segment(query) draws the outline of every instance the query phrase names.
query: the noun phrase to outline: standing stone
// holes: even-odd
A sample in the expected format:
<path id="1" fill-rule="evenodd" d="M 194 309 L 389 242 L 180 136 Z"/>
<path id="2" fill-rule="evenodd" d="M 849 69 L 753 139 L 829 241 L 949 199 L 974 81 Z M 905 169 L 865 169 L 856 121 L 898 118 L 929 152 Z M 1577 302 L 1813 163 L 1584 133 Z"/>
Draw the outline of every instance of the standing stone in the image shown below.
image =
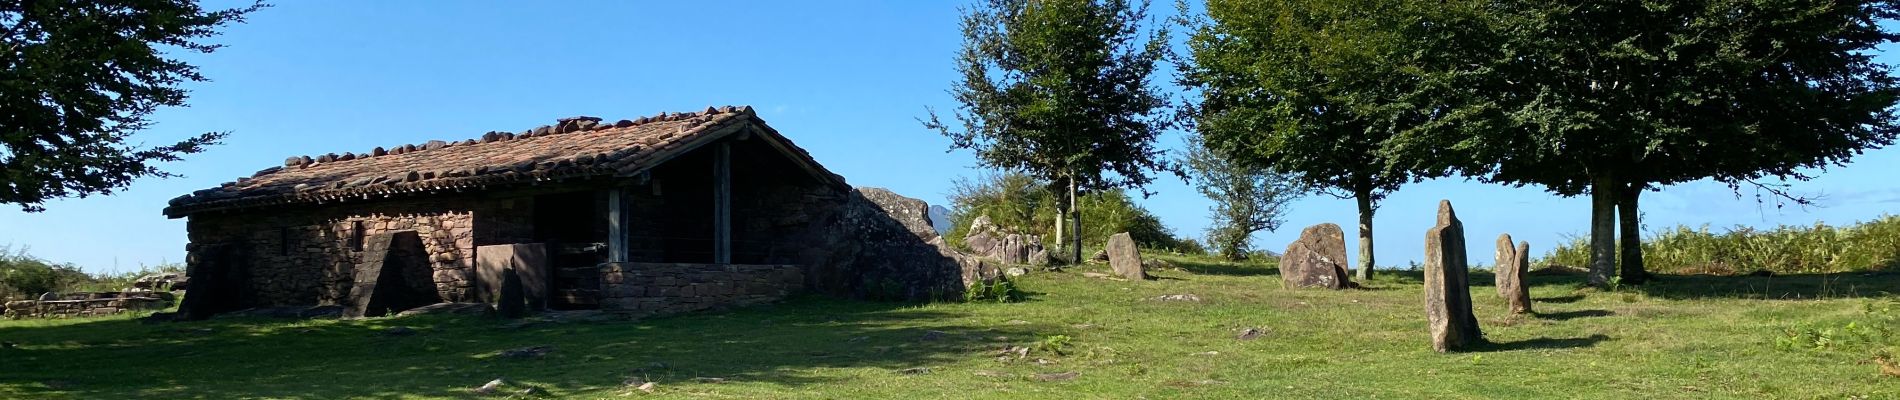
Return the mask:
<path id="1" fill-rule="evenodd" d="M 1512 314 L 1524 314 L 1532 312 L 1531 301 L 1527 286 L 1523 280 L 1529 269 L 1528 242 L 1522 242 L 1513 248 L 1511 237 L 1506 233 L 1498 239 L 1497 265 L 1494 269 L 1497 290 L 1499 295 L 1508 300 Z"/>
<path id="2" fill-rule="evenodd" d="M 1339 289 L 1354 287 L 1349 278 L 1343 230 L 1336 224 L 1324 223 L 1305 228 L 1298 240 L 1290 244 L 1282 255 L 1279 267 L 1285 288 L 1316 288 Z"/>
<path id="3" fill-rule="evenodd" d="M 1496 242 L 1495 261 L 1493 270 L 1495 277 L 1495 288 L 1499 298 L 1509 298 L 1519 285 L 1515 281 L 1517 275 L 1514 267 L 1517 258 L 1515 242 L 1507 232 L 1499 236 Z"/>
<path id="4" fill-rule="evenodd" d="M 1462 224 L 1457 218 L 1449 201 L 1441 200 L 1437 225 L 1427 231 L 1425 245 L 1425 290 L 1426 310 L 1433 349 L 1439 352 L 1446 352 L 1483 342 L 1483 335 L 1473 314 L 1468 283 L 1468 269 Z"/>
<path id="5" fill-rule="evenodd" d="M 1105 248 L 1112 268 L 1117 274 L 1127 279 L 1134 280 L 1146 279 L 1146 275 L 1142 264 L 1142 260 L 1136 245 L 1129 233 L 1123 232 L 1111 236 Z"/>
<path id="6" fill-rule="evenodd" d="M 506 267 L 502 273 L 502 284 L 500 290 L 497 307 L 499 314 L 504 318 L 514 319 L 525 316 L 526 310 L 525 297 L 522 281 L 514 267 Z"/>

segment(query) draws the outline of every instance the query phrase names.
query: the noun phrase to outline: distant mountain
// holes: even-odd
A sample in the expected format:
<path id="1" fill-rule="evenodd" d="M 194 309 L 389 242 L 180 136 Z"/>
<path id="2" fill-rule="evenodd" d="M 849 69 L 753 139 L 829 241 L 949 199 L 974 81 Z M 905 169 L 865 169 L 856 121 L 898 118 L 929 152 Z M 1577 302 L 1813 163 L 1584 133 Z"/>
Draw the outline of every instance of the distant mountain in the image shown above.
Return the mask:
<path id="1" fill-rule="evenodd" d="M 951 226 L 950 218 L 951 210 L 945 207 L 938 205 L 931 205 L 927 211 L 927 215 L 933 227 L 939 235 L 947 234 Z"/>

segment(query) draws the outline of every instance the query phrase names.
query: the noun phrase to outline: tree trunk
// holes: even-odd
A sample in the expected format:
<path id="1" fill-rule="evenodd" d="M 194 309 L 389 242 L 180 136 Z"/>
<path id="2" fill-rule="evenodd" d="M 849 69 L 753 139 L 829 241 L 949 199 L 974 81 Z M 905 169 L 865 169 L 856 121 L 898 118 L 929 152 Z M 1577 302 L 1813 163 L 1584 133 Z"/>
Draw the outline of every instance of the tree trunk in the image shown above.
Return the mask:
<path id="1" fill-rule="evenodd" d="M 1077 200 L 1077 185 L 1073 176 L 1069 180 L 1069 211 L 1072 217 L 1072 254 L 1073 258 L 1078 264 L 1083 261 L 1082 250 L 1082 234 L 1081 217 Z"/>
<path id="2" fill-rule="evenodd" d="M 1053 218 L 1055 226 L 1053 240 L 1049 243 L 1052 248 L 1049 254 L 1054 255 L 1057 259 L 1061 258 L 1060 252 L 1066 242 L 1064 240 L 1064 233 L 1065 217 L 1064 208 L 1059 199 L 1055 205 L 1057 211 Z"/>
<path id="3" fill-rule="evenodd" d="M 1355 279 L 1363 283 L 1369 281 L 1374 264 L 1373 220 L 1375 211 L 1372 204 L 1370 190 L 1361 190 L 1355 193 L 1358 206 L 1359 219 L 1358 226 L 1359 252 L 1359 264 Z"/>
<path id="4" fill-rule="evenodd" d="M 1587 282 L 1592 286 L 1607 287 L 1611 277 L 1616 270 L 1616 243 L 1615 238 L 1617 197 L 1621 189 L 1612 177 L 1602 176 L 1595 178 L 1591 188 L 1592 206 L 1591 231 L 1591 256 Z"/>
<path id="5" fill-rule="evenodd" d="M 1647 280 L 1648 276 L 1643 262 L 1642 239 L 1638 201 L 1645 185 L 1640 183 L 1631 183 L 1620 194 L 1617 206 L 1620 219 L 1620 243 L 1621 249 L 1620 274 L 1620 282 L 1624 284 L 1640 284 Z"/>

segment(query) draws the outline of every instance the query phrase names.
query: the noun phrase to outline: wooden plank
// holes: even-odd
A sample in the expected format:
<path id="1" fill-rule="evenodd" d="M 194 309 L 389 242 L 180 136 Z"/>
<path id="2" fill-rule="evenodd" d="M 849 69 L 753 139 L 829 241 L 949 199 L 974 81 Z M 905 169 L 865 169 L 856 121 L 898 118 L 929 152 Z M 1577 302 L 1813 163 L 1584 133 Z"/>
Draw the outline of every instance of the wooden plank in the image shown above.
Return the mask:
<path id="1" fill-rule="evenodd" d="M 730 217 L 731 177 L 730 148 L 729 143 L 721 141 L 715 149 L 714 172 L 714 258 L 713 263 L 720 264 L 731 264 L 731 222 Z"/>
<path id="2" fill-rule="evenodd" d="M 630 260 L 630 240 L 628 236 L 628 217 L 630 213 L 626 209 L 625 187 L 615 187 L 608 190 L 608 210 L 607 214 L 609 231 L 608 236 L 608 262 L 626 262 Z"/>

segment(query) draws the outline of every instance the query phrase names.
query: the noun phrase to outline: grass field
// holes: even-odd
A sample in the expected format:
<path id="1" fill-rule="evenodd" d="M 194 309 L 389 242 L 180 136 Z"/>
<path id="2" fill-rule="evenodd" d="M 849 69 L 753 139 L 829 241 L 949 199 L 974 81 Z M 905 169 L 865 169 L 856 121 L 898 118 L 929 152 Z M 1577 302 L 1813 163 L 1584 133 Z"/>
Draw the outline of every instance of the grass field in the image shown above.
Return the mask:
<path id="1" fill-rule="evenodd" d="M 0 322 L 0 340 L 17 344 L 0 350 L 0 398 L 476 398 L 473 388 L 502 377 L 504 396 L 598 398 L 1154 398 L 1900 398 L 1900 378 L 1880 375 L 1870 355 L 1895 347 L 1895 293 L 1900 293 L 1900 273 L 1865 273 L 1760 277 L 1667 276 L 1647 287 L 1602 291 L 1579 288 L 1575 275 L 1536 275 L 1531 278 L 1538 315 L 1509 316 L 1484 272 L 1473 272 L 1476 311 L 1491 344 L 1464 353 L 1438 354 L 1428 348 L 1419 275 L 1401 272 L 1381 274 L 1361 291 L 1284 291 L 1270 266 L 1169 258 L 1178 268 L 1152 272 L 1160 279 L 1135 283 L 1082 276 L 1100 266 L 1018 278 L 1030 299 L 1012 304 L 893 304 L 809 298 L 729 312 L 634 321 L 519 324 L 476 318 L 424 317 L 337 321 L 215 320 L 206 322 L 143 324 L 129 317 Z M 511 358 L 499 354 L 505 350 L 540 345 L 553 346 L 546 356 Z M 625 385 L 630 377 L 657 383 L 650 394 Z M 1191 293 L 1202 301 L 1154 301 L 1154 297 Z M 1263 333 L 1250 341 L 1235 337 L 1248 327 Z M 386 328 L 413 327 L 412 335 L 388 335 Z M 1011 346 L 1028 348 L 1027 356 L 1004 355 Z M 546 394 L 519 395 L 529 385 Z"/>

